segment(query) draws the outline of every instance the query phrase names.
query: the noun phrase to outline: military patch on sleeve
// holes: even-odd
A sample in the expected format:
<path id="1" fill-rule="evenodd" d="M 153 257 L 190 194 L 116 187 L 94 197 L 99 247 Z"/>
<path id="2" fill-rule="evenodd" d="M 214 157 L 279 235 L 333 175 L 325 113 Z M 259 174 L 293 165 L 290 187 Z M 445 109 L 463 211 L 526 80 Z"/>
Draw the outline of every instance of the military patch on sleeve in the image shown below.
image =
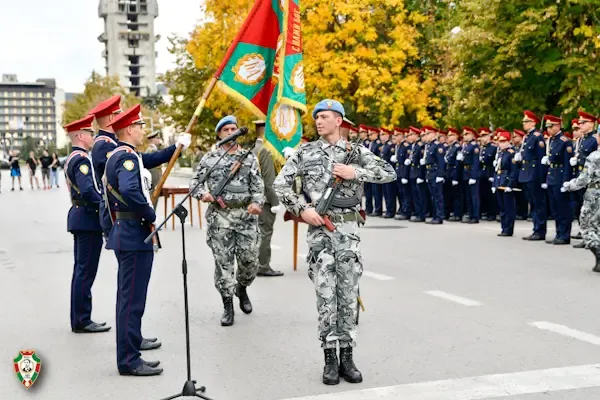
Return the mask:
<path id="1" fill-rule="evenodd" d="M 438 149 L 439 153 L 443 153 L 443 149 L 441 148 Z"/>
<path id="2" fill-rule="evenodd" d="M 545 148 L 545 143 L 543 141 L 539 141 L 539 146 L 543 148 L 544 146 Z"/>
<path id="3" fill-rule="evenodd" d="M 477 148 L 475 148 L 474 151 L 475 153 L 479 153 L 479 149 Z"/>
<path id="4" fill-rule="evenodd" d="M 123 166 L 126 170 L 131 171 L 132 171 L 135 165 L 133 161 L 131 160 L 126 160 L 125 162 L 124 160 Z"/>
<path id="5" fill-rule="evenodd" d="M 569 153 L 572 153 L 572 148 L 571 146 L 567 146 L 566 150 L 568 154 Z"/>
<path id="6" fill-rule="evenodd" d="M 512 162 L 514 164 L 516 164 L 516 161 L 513 157 Z"/>
<path id="7" fill-rule="evenodd" d="M 512 154 L 513 152 L 514 154 L 514 150 L 512 149 L 508 149 L 508 152 Z"/>
<path id="8" fill-rule="evenodd" d="M 106 157 L 108 159 L 112 153 L 113 152 L 107 152 Z"/>
<path id="9" fill-rule="evenodd" d="M 89 173 L 89 169 L 88 165 L 84 164 L 82 164 L 79 168 L 79 170 L 82 174 L 87 175 Z"/>

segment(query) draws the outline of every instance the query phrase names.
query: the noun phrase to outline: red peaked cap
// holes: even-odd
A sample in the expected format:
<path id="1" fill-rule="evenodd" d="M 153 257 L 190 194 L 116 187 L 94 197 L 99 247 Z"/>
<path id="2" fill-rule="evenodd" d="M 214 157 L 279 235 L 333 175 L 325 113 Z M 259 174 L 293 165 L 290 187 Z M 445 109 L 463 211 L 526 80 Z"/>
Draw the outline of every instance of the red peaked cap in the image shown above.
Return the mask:
<path id="1" fill-rule="evenodd" d="M 507 131 L 498 129 L 497 131 L 496 129 L 496 136 L 498 141 L 509 141 L 511 138 L 511 134 Z"/>
<path id="2" fill-rule="evenodd" d="M 474 134 L 476 138 L 477 136 L 477 132 L 473 128 L 466 126 L 463 127 L 463 132 Z"/>
<path id="3" fill-rule="evenodd" d="M 538 116 L 534 113 L 528 110 L 525 110 L 524 113 L 524 117 L 530 119 L 536 123 L 536 124 L 540 122 L 540 120 Z"/>
<path id="4" fill-rule="evenodd" d="M 524 137 L 525 136 L 525 132 L 521 130 L 515 129 L 513 132 L 517 135 L 521 137 Z"/>
<path id="5" fill-rule="evenodd" d="M 349 129 L 355 125 L 345 118 L 343 118 L 343 122 L 342 123 L 341 128 L 347 128 Z"/>
<path id="6" fill-rule="evenodd" d="M 548 123 L 561 125 L 562 121 L 563 120 L 559 117 L 558 117 L 551 115 L 546 115 L 545 114 L 544 119 L 546 122 L 547 125 Z"/>
<path id="7" fill-rule="evenodd" d="M 567 138 L 572 139 L 573 139 L 573 134 L 570 132 L 564 132 L 564 134 Z"/>
<path id="8" fill-rule="evenodd" d="M 579 111 L 578 114 L 580 119 L 582 119 L 593 122 L 597 122 L 598 120 L 598 118 L 588 113 L 581 111 Z"/>
<path id="9" fill-rule="evenodd" d="M 483 128 L 479 128 L 479 133 L 491 134 L 492 133 L 490 129 L 485 127 L 481 127 Z"/>
<path id="10" fill-rule="evenodd" d="M 93 132 L 93 129 L 92 124 L 94 119 L 94 115 L 89 115 L 81 119 L 70 123 L 64 126 L 64 128 L 68 133 L 84 130 L 88 130 Z"/>
<path id="11" fill-rule="evenodd" d="M 108 99 L 103 101 L 94 107 L 89 113 L 90 115 L 94 115 L 95 118 L 106 116 L 112 114 L 121 112 L 120 104 L 121 96 L 119 95 L 114 95 Z"/>
<path id="12" fill-rule="evenodd" d="M 385 128 L 381 127 L 379 130 L 381 135 L 382 132 L 384 134 L 391 135 L 391 131 Z"/>
<path id="13" fill-rule="evenodd" d="M 410 126 L 409 129 L 409 134 L 415 134 L 419 135 L 421 132 L 421 130 L 420 129 L 413 126 Z"/>
<path id="14" fill-rule="evenodd" d="M 350 126 L 349 130 L 352 132 L 357 133 L 359 132 L 359 129 L 358 128 L 354 126 Z"/>
<path id="15" fill-rule="evenodd" d="M 379 129 L 374 127 L 369 127 L 371 126 L 367 127 L 368 132 L 369 136 L 371 134 L 379 134 Z"/>
<path id="16" fill-rule="evenodd" d="M 571 123 L 572 127 L 579 127 L 579 122 L 578 118 L 573 118 L 575 119 L 572 119 Z"/>
<path id="17" fill-rule="evenodd" d="M 448 129 L 448 135 L 453 135 L 460 136 L 460 132 L 455 128 L 451 127 L 449 128 Z"/>
<path id="18" fill-rule="evenodd" d="M 136 123 L 143 123 L 143 119 L 140 112 L 141 108 L 140 104 L 138 104 L 122 113 L 121 113 L 109 124 L 115 131 L 126 128 Z"/>
<path id="19" fill-rule="evenodd" d="M 368 127 L 366 125 L 362 124 L 359 125 L 359 130 L 361 130 L 368 131 Z"/>

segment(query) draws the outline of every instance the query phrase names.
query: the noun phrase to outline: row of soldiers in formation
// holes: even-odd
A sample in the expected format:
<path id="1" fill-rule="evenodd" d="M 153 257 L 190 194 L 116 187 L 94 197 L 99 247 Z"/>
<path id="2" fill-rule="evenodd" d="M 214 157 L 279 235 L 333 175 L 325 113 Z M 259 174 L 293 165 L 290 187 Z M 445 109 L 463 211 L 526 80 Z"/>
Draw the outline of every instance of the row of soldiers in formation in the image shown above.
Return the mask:
<path id="1" fill-rule="evenodd" d="M 484 215 L 487 220 L 494 221 L 499 213 L 502 230 L 499 236 L 513 236 L 514 220 L 532 218 L 534 233 L 522 239 L 541 242 L 546 239 L 547 219 L 554 219 L 556 223 L 556 237 L 546 242 L 558 245 L 570 243 L 572 220 L 578 218 L 586 188 L 569 193 L 563 188 L 563 184 L 579 176 L 589 155 L 599 147 L 594 133 L 597 117 L 582 111 L 571 122 L 572 134 L 561 131 L 562 119 L 551 115 L 540 117 L 526 109 L 522 120 L 523 130 L 515 129 L 512 133 L 500 128 L 493 132 L 487 128 L 475 129 L 463 126 L 462 132 L 453 128 L 443 131 L 428 127 L 390 130 L 365 126 L 350 126 L 348 134 L 351 140 L 361 139 L 363 145 L 392 165 L 397 172 L 397 181 L 382 185 L 365 184 L 366 209 L 367 215 L 415 222 L 425 222 L 428 215 L 432 217 L 428 224 L 442 224 L 444 220 L 476 224 Z M 543 134 L 535 128 L 543 121 Z M 574 247 L 584 247 L 583 242 Z M 572 238 L 581 238 L 580 233 Z"/>

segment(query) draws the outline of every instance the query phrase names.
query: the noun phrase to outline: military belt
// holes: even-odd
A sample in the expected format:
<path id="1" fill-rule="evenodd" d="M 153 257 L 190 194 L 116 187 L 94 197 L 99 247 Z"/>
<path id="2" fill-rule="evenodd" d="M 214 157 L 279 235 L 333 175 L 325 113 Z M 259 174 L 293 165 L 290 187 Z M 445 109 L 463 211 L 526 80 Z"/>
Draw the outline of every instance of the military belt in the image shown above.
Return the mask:
<path id="1" fill-rule="evenodd" d="M 467 170 L 471 169 L 471 165 L 466 165 L 465 164 L 464 169 Z"/>
<path id="2" fill-rule="evenodd" d="M 234 209 L 246 208 L 247 207 L 250 205 L 250 201 L 224 201 L 224 203 L 227 208 Z"/>
<path id="3" fill-rule="evenodd" d="M 357 221 L 359 220 L 359 213 L 357 212 L 350 212 L 352 213 L 334 214 L 333 216 L 329 216 L 331 220 L 337 222 L 346 222 Z M 363 218 L 361 217 L 360 217 L 361 220 Z"/>
<path id="4" fill-rule="evenodd" d="M 141 218 L 136 213 L 132 212 L 115 212 L 115 215 L 116 219 L 127 220 L 140 220 Z"/>
<path id="5" fill-rule="evenodd" d="M 586 187 L 589 189 L 600 189 L 600 183 L 593 183 L 589 185 Z"/>
<path id="6" fill-rule="evenodd" d="M 565 164 L 561 163 L 551 163 L 550 166 L 552 168 L 558 168 L 563 166 Z"/>
<path id="7" fill-rule="evenodd" d="M 86 207 L 90 207 L 94 206 L 94 205 L 84 200 L 76 200 L 72 199 L 71 201 L 72 205 L 77 206 Z"/>

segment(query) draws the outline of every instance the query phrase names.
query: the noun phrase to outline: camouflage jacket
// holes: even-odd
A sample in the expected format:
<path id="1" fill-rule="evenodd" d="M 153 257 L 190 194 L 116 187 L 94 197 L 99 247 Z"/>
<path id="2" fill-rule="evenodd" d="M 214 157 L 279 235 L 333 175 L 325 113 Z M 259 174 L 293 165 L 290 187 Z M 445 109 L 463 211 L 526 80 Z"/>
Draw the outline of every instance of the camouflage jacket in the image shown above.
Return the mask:
<path id="1" fill-rule="evenodd" d="M 342 138 L 333 146 L 322 139 L 303 144 L 298 149 L 287 161 L 275 180 L 273 185 L 280 202 L 291 212 L 298 217 L 307 205 L 293 188 L 296 178 L 300 178 L 302 189 L 313 205 L 317 203 L 327 188 L 331 178 L 334 163 L 343 163 L 347 153 L 347 142 Z M 348 213 L 354 211 L 358 211 L 362 202 L 362 191 L 364 182 L 377 183 L 386 183 L 397 179 L 393 166 L 374 154 L 366 148 L 360 145 L 358 156 L 353 159 L 350 164 L 356 169 L 356 179 L 343 181 L 335 199 L 357 200 L 357 204 L 350 207 L 340 207 L 332 206 L 330 214 Z"/>
<path id="2" fill-rule="evenodd" d="M 586 159 L 584 168 L 578 177 L 570 181 L 563 184 L 568 190 L 573 191 L 584 189 L 590 185 L 594 184 L 596 189 L 600 188 L 600 149 L 591 153 Z"/>
<path id="3" fill-rule="evenodd" d="M 226 186 L 221 196 L 225 204 L 230 203 L 256 203 L 262 207 L 265 201 L 264 190 L 264 185 L 256 156 L 250 153 L 245 159 L 242 165 L 236 174 Z M 223 153 L 222 148 L 204 155 L 197 167 L 195 176 L 190 180 L 190 191 L 194 188 L 200 180 L 206 179 L 206 181 L 195 190 L 192 196 L 199 199 L 205 194 L 213 191 L 222 179 L 228 175 L 234 163 L 246 150 L 239 149 L 234 153 L 225 155 L 219 162 L 208 178 L 206 178 L 206 174 L 217 162 Z"/>

